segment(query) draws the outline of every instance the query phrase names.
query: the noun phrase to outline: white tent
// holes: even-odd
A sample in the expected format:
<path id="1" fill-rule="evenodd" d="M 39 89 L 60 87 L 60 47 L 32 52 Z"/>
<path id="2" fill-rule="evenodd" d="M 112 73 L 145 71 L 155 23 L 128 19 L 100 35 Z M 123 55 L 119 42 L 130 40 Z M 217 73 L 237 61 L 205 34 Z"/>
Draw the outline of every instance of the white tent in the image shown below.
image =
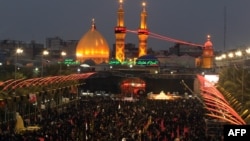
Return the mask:
<path id="1" fill-rule="evenodd" d="M 180 98 L 180 96 L 177 96 L 169 94 L 165 94 L 164 91 L 162 91 L 158 94 L 149 93 L 148 95 L 148 99 L 159 100 L 172 100 L 178 98 Z"/>

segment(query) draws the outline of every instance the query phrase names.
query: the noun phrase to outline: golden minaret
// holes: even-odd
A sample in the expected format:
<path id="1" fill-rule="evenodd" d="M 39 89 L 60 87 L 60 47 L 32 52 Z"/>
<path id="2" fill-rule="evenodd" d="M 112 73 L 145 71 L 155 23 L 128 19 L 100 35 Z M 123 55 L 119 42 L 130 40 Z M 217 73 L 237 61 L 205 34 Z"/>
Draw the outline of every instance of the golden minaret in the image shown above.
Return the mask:
<path id="1" fill-rule="evenodd" d="M 213 44 L 212 43 L 210 39 L 210 38 L 209 34 L 207 37 L 207 41 L 205 43 L 203 48 L 202 59 L 202 68 L 206 69 L 210 69 L 213 68 L 214 56 Z"/>
<path id="2" fill-rule="evenodd" d="M 125 40 L 126 32 L 126 28 L 124 24 L 124 11 L 122 6 L 123 2 L 123 0 L 119 0 L 120 6 L 117 13 L 118 17 L 117 18 L 117 26 L 115 28 L 115 36 L 116 40 L 115 44 L 116 42 L 115 49 L 115 58 L 122 63 L 124 61 L 125 57 Z"/>
<path id="3" fill-rule="evenodd" d="M 139 56 L 137 57 L 140 57 L 147 54 L 147 42 L 149 31 L 148 33 L 147 22 L 147 16 L 146 7 L 145 9 L 146 4 L 144 1 L 142 4 L 143 8 L 141 14 L 141 19 L 140 26 L 138 30 L 139 46 Z"/>

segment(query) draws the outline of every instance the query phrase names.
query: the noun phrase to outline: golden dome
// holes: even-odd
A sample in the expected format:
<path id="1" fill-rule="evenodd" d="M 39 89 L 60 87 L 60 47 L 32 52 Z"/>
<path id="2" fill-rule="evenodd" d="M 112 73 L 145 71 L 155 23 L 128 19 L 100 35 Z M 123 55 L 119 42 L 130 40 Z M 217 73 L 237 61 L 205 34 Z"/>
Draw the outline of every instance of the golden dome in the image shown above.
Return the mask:
<path id="1" fill-rule="evenodd" d="M 92 59 L 96 64 L 99 64 L 103 62 L 108 62 L 109 58 L 109 47 L 107 42 L 103 36 L 96 30 L 96 26 L 95 25 L 94 20 L 92 20 L 92 24 L 91 28 L 79 41 L 76 48 L 76 55 L 77 61 L 82 62 L 83 62 L 88 59 Z"/>

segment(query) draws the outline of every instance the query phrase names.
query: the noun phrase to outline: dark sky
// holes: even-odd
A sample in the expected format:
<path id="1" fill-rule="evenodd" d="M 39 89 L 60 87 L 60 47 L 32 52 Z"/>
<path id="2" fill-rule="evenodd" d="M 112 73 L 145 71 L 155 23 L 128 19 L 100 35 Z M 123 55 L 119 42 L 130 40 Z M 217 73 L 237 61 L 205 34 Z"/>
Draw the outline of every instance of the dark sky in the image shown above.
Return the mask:
<path id="1" fill-rule="evenodd" d="M 51 37 L 58 36 L 65 40 L 78 40 L 91 28 L 91 19 L 94 18 L 96 23 L 97 29 L 107 40 L 110 46 L 115 42 L 114 28 L 116 25 L 117 10 L 119 6 L 118 0 L 2 0 L 0 6 L 0 40 L 6 39 L 21 40 L 27 42 L 34 40 L 40 43 L 45 43 L 45 37 Z M 210 34 L 215 50 L 224 50 L 224 39 L 226 42 L 225 50 L 236 48 L 250 46 L 250 0 L 146 0 L 147 5 L 148 19 L 147 19 L 149 31 L 155 33 L 172 38 L 199 44 L 204 44 L 207 35 Z M 136 30 L 139 25 L 142 0 L 124 0 L 125 22 L 127 29 Z M 161 49 L 167 49 L 175 43 L 152 38 L 148 39 L 148 46 L 156 50 Z M 127 33 L 126 38 L 126 42 L 133 43 L 138 45 L 138 39 L 136 34 Z M 224 30 L 226 24 L 226 38 L 224 38 Z"/>

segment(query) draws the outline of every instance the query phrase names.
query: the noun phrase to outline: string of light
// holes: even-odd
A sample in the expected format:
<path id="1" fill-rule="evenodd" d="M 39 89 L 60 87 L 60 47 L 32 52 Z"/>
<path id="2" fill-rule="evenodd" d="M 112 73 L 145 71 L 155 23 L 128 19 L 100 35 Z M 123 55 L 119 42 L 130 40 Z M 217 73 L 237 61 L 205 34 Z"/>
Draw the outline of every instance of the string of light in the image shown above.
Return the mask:
<path id="1" fill-rule="evenodd" d="M 200 46 L 198 47 L 203 47 L 203 45 L 199 44 L 192 43 L 180 40 L 175 39 L 168 37 L 164 36 L 151 32 L 149 32 L 149 37 L 155 38 L 156 39 L 165 40 L 165 41 L 177 43 L 196 47 Z M 128 29 L 125 31 L 136 34 L 138 33 L 137 30 L 128 30 Z"/>

